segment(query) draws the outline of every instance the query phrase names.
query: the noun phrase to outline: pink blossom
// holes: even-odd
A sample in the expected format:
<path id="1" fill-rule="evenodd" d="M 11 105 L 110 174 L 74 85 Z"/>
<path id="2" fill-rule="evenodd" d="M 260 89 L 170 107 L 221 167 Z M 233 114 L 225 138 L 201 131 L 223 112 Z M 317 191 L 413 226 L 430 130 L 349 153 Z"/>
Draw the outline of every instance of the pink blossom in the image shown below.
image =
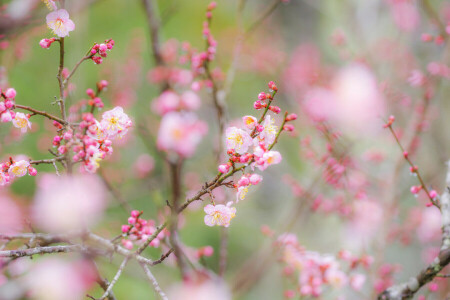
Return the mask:
<path id="1" fill-rule="evenodd" d="M 251 174 L 249 178 L 250 182 L 252 185 L 256 185 L 262 181 L 263 177 L 261 175 L 257 174 Z"/>
<path id="2" fill-rule="evenodd" d="M 23 160 L 19 160 L 19 161 L 14 162 L 10 167 L 8 172 L 11 177 L 22 177 L 26 175 L 28 171 L 28 166 L 29 168 L 30 164 L 28 161 Z"/>
<path id="3" fill-rule="evenodd" d="M 256 118 L 252 116 L 247 115 L 243 117 L 242 120 L 247 129 L 252 130 L 254 129 L 257 123 L 257 119 Z"/>
<path id="4" fill-rule="evenodd" d="M 12 122 L 15 128 L 20 128 L 22 133 L 25 133 L 29 127 L 30 129 L 31 127 L 31 122 L 30 122 L 28 117 L 24 113 L 18 112 L 15 115 L 14 120 L 13 118 Z"/>
<path id="5" fill-rule="evenodd" d="M 228 172 L 230 168 L 231 167 L 227 164 L 221 164 L 223 165 L 219 165 L 218 170 L 219 172 L 224 174 Z"/>
<path id="6" fill-rule="evenodd" d="M 237 191 L 236 196 L 236 202 L 237 204 L 240 200 L 244 200 L 248 192 L 248 186 L 240 186 Z"/>
<path id="7" fill-rule="evenodd" d="M 153 157 L 147 154 L 143 154 L 139 156 L 134 164 L 134 170 L 137 175 L 139 178 L 143 178 L 149 174 L 150 173 L 151 173 L 154 168 L 155 163 Z"/>
<path id="8" fill-rule="evenodd" d="M 419 70 L 413 70 L 411 73 L 410 77 L 408 79 L 409 84 L 412 86 L 422 86 L 425 82 L 426 79 L 425 78 L 424 74 Z"/>
<path id="9" fill-rule="evenodd" d="M 181 102 L 181 107 L 186 110 L 196 110 L 200 108 L 201 102 L 200 98 L 197 93 L 196 93 L 192 91 L 184 91 L 186 92 L 182 93 L 180 98 Z"/>
<path id="10" fill-rule="evenodd" d="M 102 116 L 101 127 L 106 133 L 108 136 L 108 138 L 112 138 L 121 137 L 127 133 L 128 129 L 132 126 L 132 122 L 128 116 L 128 115 L 124 113 L 122 107 L 117 106 L 114 109 L 104 112 Z"/>
<path id="11" fill-rule="evenodd" d="M 236 209 L 237 208 L 231 207 L 232 202 L 230 202 L 226 205 L 219 204 L 217 205 L 208 204 L 204 209 L 206 216 L 204 217 L 204 221 L 207 226 L 216 226 L 214 225 L 220 226 L 229 227 L 231 219 L 235 217 Z"/>
<path id="12" fill-rule="evenodd" d="M 264 152 L 264 153 L 257 162 L 256 166 L 262 171 L 266 169 L 267 167 L 271 165 L 280 163 L 282 159 L 282 158 L 281 154 L 277 151 L 266 151 L 268 152 Z"/>
<path id="13" fill-rule="evenodd" d="M 22 223 L 23 219 L 22 212 L 18 205 L 11 199 L 5 195 L 0 195 L 0 232 L 3 234 L 14 234 L 20 232 L 22 229 L 24 224 Z M 1 266 L 1 260 L 0 263 Z"/>
<path id="14" fill-rule="evenodd" d="M 243 154 L 247 151 L 249 147 L 253 144 L 252 139 L 249 134 L 245 131 L 236 127 L 230 127 L 226 129 L 226 140 L 227 150 L 234 150 L 236 153 Z"/>
<path id="15" fill-rule="evenodd" d="M 266 147 L 270 146 L 274 141 L 278 130 L 278 126 L 274 125 L 275 121 L 270 115 L 266 115 L 266 116 L 263 123 L 262 124 L 264 128 L 262 132 L 259 134 L 258 139 L 261 143 L 262 141 Z"/>
<path id="16" fill-rule="evenodd" d="M 359 291 L 361 290 L 366 280 L 366 276 L 362 274 L 355 274 L 350 277 L 350 282 L 349 280 L 350 285 L 354 290 Z"/>
<path id="17" fill-rule="evenodd" d="M 49 232 L 53 232 L 58 233 L 81 229 L 98 222 L 105 207 L 106 201 L 105 197 L 106 193 L 105 187 L 100 179 L 93 175 L 73 175 L 59 176 L 51 174 L 44 174 L 38 181 L 38 189 L 34 201 L 32 209 L 32 217 L 37 226 Z"/>
<path id="18" fill-rule="evenodd" d="M 180 96 L 176 93 L 170 90 L 169 90 L 162 92 L 152 103 L 152 110 L 159 114 L 159 115 L 163 115 L 168 113 L 179 109 L 180 105 Z"/>
<path id="19" fill-rule="evenodd" d="M 418 25 L 420 21 L 420 15 L 415 3 L 408 1 L 397 1 L 393 0 L 395 1 L 391 1 L 391 9 L 394 20 L 396 24 L 401 30 L 409 32 L 413 31 Z"/>
<path id="20" fill-rule="evenodd" d="M 172 151 L 184 157 L 189 157 L 193 155 L 197 146 L 207 131 L 207 127 L 206 123 L 199 121 L 193 113 L 170 112 L 162 118 L 158 134 L 157 143 L 159 150 Z"/>
<path id="21" fill-rule="evenodd" d="M 64 37 L 69 35 L 69 32 L 74 30 L 75 29 L 75 25 L 73 21 L 69 19 L 69 13 L 64 9 L 60 9 L 49 13 L 46 18 L 47 24 L 49 28 L 53 30 L 54 34 L 55 34 L 60 37 Z"/>
<path id="22" fill-rule="evenodd" d="M 29 289 L 31 298 L 37 300 L 58 300 L 62 299 L 69 300 L 74 300 L 83 299 L 87 288 L 85 280 L 90 277 L 95 278 L 92 273 L 89 277 L 87 269 L 80 269 L 80 264 L 71 263 L 57 258 L 47 258 L 43 260 L 40 260 L 34 265 L 26 276 L 25 281 L 26 287 Z"/>

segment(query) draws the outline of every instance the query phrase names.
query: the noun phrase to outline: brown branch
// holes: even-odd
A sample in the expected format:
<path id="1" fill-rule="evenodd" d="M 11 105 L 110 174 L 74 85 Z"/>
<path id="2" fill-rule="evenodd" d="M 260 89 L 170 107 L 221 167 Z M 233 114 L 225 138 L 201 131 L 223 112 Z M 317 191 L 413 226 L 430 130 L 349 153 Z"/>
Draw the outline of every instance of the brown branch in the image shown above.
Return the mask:
<path id="1" fill-rule="evenodd" d="M 16 104 L 13 107 L 26 110 L 31 112 L 34 114 L 41 115 L 47 117 L 47 118 L 58 122 L 62 124 L 62 125 L 66 125 L 68 124 L 67 121 L 64 120 L 60 118 L 50 114 L 44 111 L 40 111 L 27 106 Z"/>
<path id="2" fill-rule="evenodd" d="M 159 66 L 164 65 L 164 61 L 162 57 L 161 51 L 160 36 L 160 22 L 158 18 L 155 13 L 155 5 L 154 1 L 150 0 L 142 0 L 143 4 L 144 5 L 149 27 L 151 41 L 151 45 L 153 57 L 156 65 Z"/>
<path id="3" fill-rule="evenodd" d="M 120 277 L 129 260 L 129 257 L 125 257 L 120 266 L 116 274 L 113 279 L 104 293 L 101 297 L 100 300 L 102 300 L 106 299 L 111 292 L 113 287 L 116 283 Z"/>
<path id="4" fill-rule="evenodd" d="M 12 250 L 0 251 L 0 257 L 10 257 L 15 258 L 40 254 L 62 253 L 86 251 L 88 249 L 78 245 L 59 245 L 61 246 L 56 246 L 38 247 L 21 250 Z"/>

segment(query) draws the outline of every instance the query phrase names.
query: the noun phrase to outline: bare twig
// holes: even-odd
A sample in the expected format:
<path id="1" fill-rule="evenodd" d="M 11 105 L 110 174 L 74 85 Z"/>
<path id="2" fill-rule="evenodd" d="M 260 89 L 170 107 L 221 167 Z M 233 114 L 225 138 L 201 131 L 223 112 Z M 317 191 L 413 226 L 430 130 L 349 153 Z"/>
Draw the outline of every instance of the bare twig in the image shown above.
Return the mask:
<path id="1" fill-rule="evenodd" d="M 0 257 L 10 257 L 15 258 L 19 257 L 30 256 L 40 254 L 63 253 L 84 251 L 88 250 L 80 245 L 62 245 L 58 246 L 38 247 L 21 250 L 12 250 L 0 251 Z"/>
<path id="2" fill-rule="evenodd" d="M 151 40 L 151 45 L 153 57 L 156 65 L 164 65 L 164 63 L 161 52 L 160 35 L 159 37 L 160 31 L 160 22 L 158 18 L 155 13 L 155 5 L 156 5 L 155 1 L 149 0 L 142 0 L 146 12 L 147 18 L 149 24 L 149 28 Z"/>
<path id="3" fill-rule="evenodd" d="M 159 296 L 160 298 L 164 300 L 168 300 L 167 296 L 166 295 L 162 290 L 159 285 L 156 279 L 151 272 L 147 265 L 143 264 L 141 264 L 141 266 L 144 270 L 146 275 L 150 282 L 152 284 L 155 291 Z"/>
<path id="4" fill-rule="evenodd" d="M 123 271 L 129 260 L 129 257 L 125 257 L 120 266 L 116 274 L 113 279 L 104 293 L 101 297 L 100 300 L 102 300 L 106 299 L 112 290 L 113 287 L 116 283 L 120 277 Z"/>

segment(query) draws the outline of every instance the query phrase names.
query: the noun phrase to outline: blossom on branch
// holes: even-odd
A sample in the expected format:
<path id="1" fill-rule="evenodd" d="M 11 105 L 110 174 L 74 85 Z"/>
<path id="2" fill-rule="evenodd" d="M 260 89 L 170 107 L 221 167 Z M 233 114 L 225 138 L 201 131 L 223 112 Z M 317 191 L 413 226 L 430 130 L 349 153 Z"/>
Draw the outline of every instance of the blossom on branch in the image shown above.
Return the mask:
<path id="1" fill-rule="evenodd" d="M 52 30 L 54 34 L 60 37 L 64 37 L 69 35 L 69 32 L 74 30 L 75 29 L 75 25 L 73 21 L 69 19 L 69 13 L 64 9 L 60 9 L 49 13 L 46 18 L 47 24 L 48 27 Z"/>
<path id="2" fill-rule="evenodd" d="M 226 205 L 221 204 L 217 205 L 208 204 L 210 205 L 205 206 L 204 210 L 206 214 L 204 221 L 207 226 L 216 226 L 214 225 L 220 226 L 229 227 L 231 219 L 235 217 L 236 209 L 235 207 L 231 207 L 232 202 L 230 202 Z"/>
<path id="3" fill-rule="evenodd" d="M 20 128 L 22 133 L 25 133 L 29 127 L 31 130 L 31 122 L 29 121 L 29 117 L 23 113 L 18 112 L 14 114 L 16 115 L 12 121 L 14 127 L 19 128 Z"/>

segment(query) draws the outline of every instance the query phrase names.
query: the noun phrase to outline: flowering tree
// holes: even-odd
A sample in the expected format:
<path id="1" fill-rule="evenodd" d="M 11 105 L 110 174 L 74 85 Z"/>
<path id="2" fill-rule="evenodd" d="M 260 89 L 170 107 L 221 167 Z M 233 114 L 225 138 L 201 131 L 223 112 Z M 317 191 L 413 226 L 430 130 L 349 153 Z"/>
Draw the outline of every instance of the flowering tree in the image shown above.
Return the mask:
<path id="1" fill-rule="evenodd" d="M 147 0 L 131 4 L 115 1 L 107 6 L 96 1 L 12 1 L 0 7 L 4 21 L 0 44 L 5 66 L 0 75 L 0 119 L 2 123 L 0 180 L 0 299 L 219 299 L 437 299 L 448 297 L 447 266 L 450 262 L 450 174 L 444 162 L 449 160 L 445 135 L 446 84 L 450 76 L 448 64 L 448 37 L 450 33 L 450 4 L 408 0 L 346 3 L 275 0 L 256 4 L 243 0 L 230 4 L 215 3 L 183 4 L 178 14 L 176 5 Z M 327 19 L 312 14 L 289 25 L 288 34 L 314 20 L 323 20 L 325 30 L 316 34 L 330 36 L 325 47 L 323 41 L 295 43 L 291 52 L 282 38 L 280 20 L 291 20 L 290 12 L 320 11 Z M 196 33 L 191 42 L 161 38 L 171 32 L 170 21 L 190 12 L 205 10 L 201 24 L 189 19 Z M 25 85 L 26 76 L 13 75 L 24 59 L 25 44 L 37 46 L 32 52 L 46 67 L 27 69 L 39 84 Z M 133 17 L 114 21 L 113 5 L 140 16 L 147 31 L 120 32 Z M 91 29 L 83 16 L 101 6 Z M 92 29 L 102 35 L 101 42 L 89 42 Z M 232 8 L 237 24 L 223 25 Z M 374 29 L 379 26 L 392 29 L 400 38 Z M 352 22 L 341 21 L 343 15 L 354 12 L 356 16 Z M 55 86 L 47 75 L 49 69 L 56 74 Z M 148 34 L 148 51 L 142 42 Z M 180 19 L 175 35 L 180 35 Z M 273 19 L 275 13 L 286 18 Z M 152 61 L 147 68 L 148 53 Z"/>

